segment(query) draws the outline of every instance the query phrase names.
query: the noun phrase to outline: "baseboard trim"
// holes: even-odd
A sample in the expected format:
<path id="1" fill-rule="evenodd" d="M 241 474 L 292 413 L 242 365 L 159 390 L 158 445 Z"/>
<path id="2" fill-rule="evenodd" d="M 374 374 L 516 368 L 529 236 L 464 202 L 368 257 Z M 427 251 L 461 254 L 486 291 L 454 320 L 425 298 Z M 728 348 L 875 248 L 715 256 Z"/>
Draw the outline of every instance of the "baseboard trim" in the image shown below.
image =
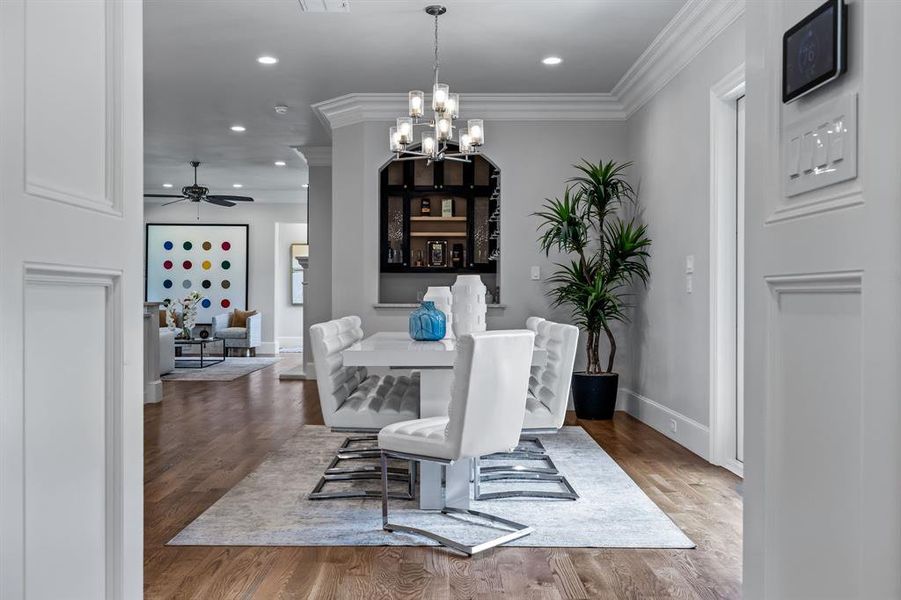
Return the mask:
<path id="1" fill-rule="evenodd" d="M 161 380 L 157 379 L 156 381 L 144 383 L 144 404 L 157 403 L 161 402 L 163 393 Z"/>
<path id="2" fill-rule="evenodd" d="M 288 347 L 303 347 L 303 337 L 293 337 L 289 336 L 287 337 L 281 337 L 277 338 L 277 342 L 279 348 Z"/>
<path id="3" fill-rule="evenodd" d="M 709 428 L 686 416 L 627 388 L 620 388 L 620 398 L 617 406 L 617 410 L 623 410 L 694 453 L 709 461 Z M 676 431 L 672 432 L 671 421 L 676 421 Z"/>

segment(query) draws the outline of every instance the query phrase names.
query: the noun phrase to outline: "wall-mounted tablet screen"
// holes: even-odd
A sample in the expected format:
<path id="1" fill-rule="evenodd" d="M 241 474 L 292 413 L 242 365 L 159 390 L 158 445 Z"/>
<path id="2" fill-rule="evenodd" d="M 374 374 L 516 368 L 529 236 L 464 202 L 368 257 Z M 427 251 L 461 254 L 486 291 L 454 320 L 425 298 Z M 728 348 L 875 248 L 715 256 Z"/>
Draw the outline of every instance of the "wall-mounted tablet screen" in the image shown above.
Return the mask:
<path id="1" fill-rule="evenodd" d="M 785 33 L 783 37 L 783 102 L 789 102 L 838 77 L 846 68 L 847 46 L 846 42 L 847 20 L 847 8 L 842 0 L 829 0 Z"/>

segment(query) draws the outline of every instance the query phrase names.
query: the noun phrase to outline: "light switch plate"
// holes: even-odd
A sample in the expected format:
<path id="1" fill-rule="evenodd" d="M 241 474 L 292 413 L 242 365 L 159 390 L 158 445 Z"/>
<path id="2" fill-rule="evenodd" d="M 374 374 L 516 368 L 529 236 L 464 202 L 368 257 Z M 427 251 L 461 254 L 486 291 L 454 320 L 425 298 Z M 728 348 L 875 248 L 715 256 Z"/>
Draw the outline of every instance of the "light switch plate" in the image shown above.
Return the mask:
<path id="1" fill-rule="evenodd" d="M 530 276 L 531 280 L 536 280 L 534 281 L 540 280 L 541 277 L 540 272 L 540 266 L 532 266 L 530 272 Z"/>
<path id="2" fill-rule="evenodd" d="M 811 107 L 801 107 L 797 117 L 782 128 L 782 151 L 784 192 L 787 198 L 857 177 L 857 147 L 858 131 L 857 122 L 858 94 L 852 93 L 836 97 Z"/>
<path id="3" fill-rule="evenodd" d="M 695 259 L 694 255 L 687 255 L 685 262 L 685 274 L 692 274 L 694 271 L 694 259 Z"/>

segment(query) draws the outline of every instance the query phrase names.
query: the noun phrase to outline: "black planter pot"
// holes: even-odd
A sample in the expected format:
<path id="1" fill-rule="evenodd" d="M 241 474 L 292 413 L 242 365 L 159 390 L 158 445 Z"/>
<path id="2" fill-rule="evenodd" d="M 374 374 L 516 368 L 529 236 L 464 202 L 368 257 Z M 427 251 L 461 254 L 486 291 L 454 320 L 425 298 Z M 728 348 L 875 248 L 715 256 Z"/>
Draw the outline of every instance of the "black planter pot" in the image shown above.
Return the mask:
<path id="1" fill-rule="evenodd" d="M 618 387 L 618 373 L 609 373 L 597 375 L 590 375 L 582 372 L 572 374 L 572 389 L 576 414 L 579 419 L 612 419 L 615 410 Z"/>

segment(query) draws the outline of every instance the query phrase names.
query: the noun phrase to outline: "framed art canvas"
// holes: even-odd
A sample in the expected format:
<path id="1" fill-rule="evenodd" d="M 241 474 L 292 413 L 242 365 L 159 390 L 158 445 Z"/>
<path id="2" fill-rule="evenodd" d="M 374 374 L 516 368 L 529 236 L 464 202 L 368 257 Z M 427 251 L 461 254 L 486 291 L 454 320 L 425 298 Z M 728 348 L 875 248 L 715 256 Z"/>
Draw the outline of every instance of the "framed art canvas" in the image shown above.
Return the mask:
<path id="1" fill-rule="evenodd" d="M 203 296 L 198 309 L 197 325 L 209 325 L 213 316 L 236 309 L 248 310 L 249 225 L 214 224 L 164 224 L 152 223 L 146 225 L 145 242 L 145 301 L 166 303 L 182 299 L 195 290 Z"/>

